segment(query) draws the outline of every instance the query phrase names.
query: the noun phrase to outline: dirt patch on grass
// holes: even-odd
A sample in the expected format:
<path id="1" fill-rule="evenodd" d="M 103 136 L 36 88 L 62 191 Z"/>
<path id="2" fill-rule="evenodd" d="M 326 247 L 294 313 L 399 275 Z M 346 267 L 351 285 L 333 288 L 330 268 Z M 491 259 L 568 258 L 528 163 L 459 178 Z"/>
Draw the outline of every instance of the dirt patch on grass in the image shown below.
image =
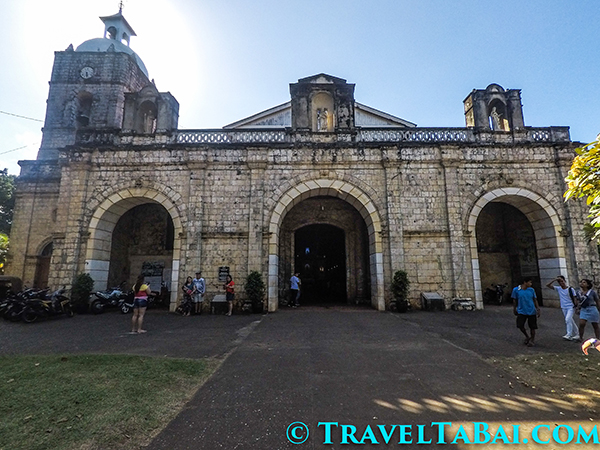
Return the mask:
<path id="1" fill-rule="evenodd" d="M 492 364 L 503 369 L 516 378 L 518 382 L 548 396 L 567 401 L 576 406 L 582 419 L 596 420 L 600 418 L 598 411 L 600 411 L 600 354 L 593 349 L 588 356 L 578 352 L 563 354 L 546 353 L 534 355 L 520 355 L 512 357 L 492 358 L 486 360 Z"/>

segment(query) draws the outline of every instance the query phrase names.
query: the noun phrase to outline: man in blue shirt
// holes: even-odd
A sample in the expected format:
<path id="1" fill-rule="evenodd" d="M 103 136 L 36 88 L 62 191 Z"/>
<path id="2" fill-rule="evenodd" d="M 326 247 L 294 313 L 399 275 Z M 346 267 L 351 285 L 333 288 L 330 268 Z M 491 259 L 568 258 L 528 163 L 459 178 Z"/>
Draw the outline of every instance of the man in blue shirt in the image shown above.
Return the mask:
<path id="1" fill-rule="evenodd" d="M 290 300 L 289 304 L 293 307 L 299 307 L 299 301 L 298 301 L 301 282 L 299 278 L 299 273 L 294 273 L 290 280 Z"/>
<path id="2" fill-rule="evenodd" d="M 535 337 L 537 326 L 537 319 L 540 315 L 540 310 L 535 291 L 532 287 L 532 281 L 531 277 L 524 277 L 521 281 L 520 285 L 513 289 L 511 297 L 513 300 L 513 311 L 517 318 L 516 322 L 517 326 L 525 336 L 524 344 L 530 347 L 535 346 Z M 526 332 L 525 325 L 527 321 L 530 331 L 530 335 Z"/>
<path id="3" fill-rule="evenodd" d="M 194 304 L 194 314 L 201 314 L 206 286 L 205 279 L 201 275 L 201 271 L 197 271 L 196 276 L 193 280 L 194 290 L 192 295 L 192 299 Z"/>

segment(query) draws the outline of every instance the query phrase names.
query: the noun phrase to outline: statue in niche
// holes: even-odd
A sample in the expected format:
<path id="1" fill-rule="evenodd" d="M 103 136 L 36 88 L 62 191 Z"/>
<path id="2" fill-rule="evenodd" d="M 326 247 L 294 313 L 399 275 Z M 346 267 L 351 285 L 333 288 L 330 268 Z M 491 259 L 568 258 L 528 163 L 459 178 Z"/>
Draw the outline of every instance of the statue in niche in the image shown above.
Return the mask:
<path id="1" fill-rule="evenodd" d="M 490 115 L 492 127 L 493 130 L 497 131 L 499 130 L 503 130 L 503 120 L 501 114 L 497 111 L 496 107 L 493 107 L 491 112 Z"/>
<path id="2" fill-rule="evenodd" d="M 325 132 L 328 131 L 328 112 L 327 108 L 319 109 L 321 108 L 317 109 L 317 131 L 321 132 Z"/>

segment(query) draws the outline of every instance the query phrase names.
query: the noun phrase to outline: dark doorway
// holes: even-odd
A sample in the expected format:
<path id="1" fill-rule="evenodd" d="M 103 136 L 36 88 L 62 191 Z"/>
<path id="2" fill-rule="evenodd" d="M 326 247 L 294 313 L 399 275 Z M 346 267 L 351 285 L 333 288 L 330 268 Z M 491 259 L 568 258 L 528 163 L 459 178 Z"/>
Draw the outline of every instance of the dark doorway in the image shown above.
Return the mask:
<path id="1" fill-rule="evenodd" d="M 51 258 L 53 250 L 53 243 L 51 242 L 45 246 L 41 253 L 37 257 L 36 266 L 36 270 L 34 280 L 33 287 L 42 289 L 48 287 L 48 284 Z"/>
<path id="2" fill-rule="evenodd" d="M 484 207 L 478 217 L 476 227 L 478 252 L 482 287 L 483 291 L 497 284 L 505 284 L 505 301 L 510 304 L 510 294 L 512 290 L 518 283 L 521 277 L 531 277 L 539 302 L 543 305 L 543 292 L 539 272 L 535 233 L 529 220 L 520 210 L 509 204 L 498 202 L 491 202 Z"/>
<path id="3" fill-rule="evenodd" d="M 325 304 L 346 303 L 347 298 L 346 287 L 346 261 L 345 234 L 343 230 L 331 225 L 307 225 L 295 231 L 295 271 L 300 273 L 302 295 L 300 301 L 301 305 L 312 304 Z"/>

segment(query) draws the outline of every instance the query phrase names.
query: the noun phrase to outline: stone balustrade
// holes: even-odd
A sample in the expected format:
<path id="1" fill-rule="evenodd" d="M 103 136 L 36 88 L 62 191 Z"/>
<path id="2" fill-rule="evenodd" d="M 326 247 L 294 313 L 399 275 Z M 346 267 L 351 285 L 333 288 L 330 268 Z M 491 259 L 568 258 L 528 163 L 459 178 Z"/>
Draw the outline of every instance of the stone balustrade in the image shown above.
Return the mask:
<path id="1" fill-rule="evenodd" d="M 114 130 L 85 130 L 78 132 L 76 143 L 86 145 L 121 145 L 134 144 L 138 145 L 205 144 L 270 144 L 308 142 L 315 140 L 322 142 L 346 142 L 351 141 L 369 143 L 388 143 L 392 142 L 423 143 L 471 143 L 475 144 L 488 143 L 550 143 L 557 142 L 564 143 L 570 141 L 569 127 L 557 127 L 535 128 L 527 127 L 513 132 L 497 132 L 486 130 L 481 131 L 470 128 L 380 128 L 358 129 L 353 133 L 324 133 L 296 132 L 288 129 L 284 130 L 232 130 L 216 129 L 194 130 L 178 130 L 172 133 L 160 133 L 145 135 L 134 135 Z"/>

